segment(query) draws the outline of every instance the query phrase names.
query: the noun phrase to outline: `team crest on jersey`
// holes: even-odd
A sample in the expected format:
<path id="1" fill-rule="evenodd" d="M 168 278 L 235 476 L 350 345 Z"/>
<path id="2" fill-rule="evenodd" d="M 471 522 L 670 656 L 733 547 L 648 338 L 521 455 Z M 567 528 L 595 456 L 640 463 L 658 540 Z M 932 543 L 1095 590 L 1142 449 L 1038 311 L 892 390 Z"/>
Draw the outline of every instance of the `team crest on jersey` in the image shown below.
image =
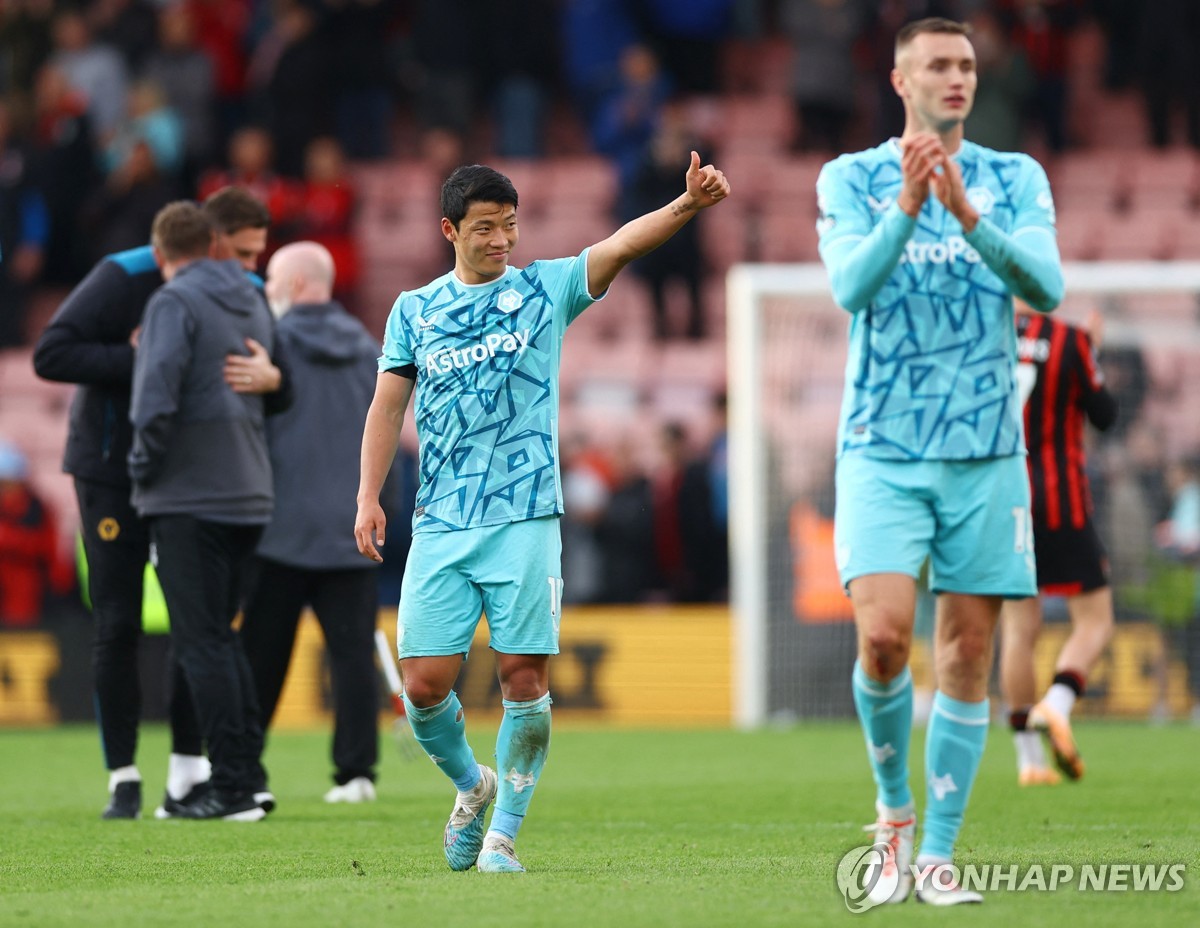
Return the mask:
<path id="1" fill-rule="evenodd" d="M 1049 191 L 1042 191 L 1036 196 L 1036 204 L 1047 212 L 1049 221 L 1053 224 L 1056 222 L 1056 213 L 1051 192 Z"/>
<path id="2" fill-rule="evenodd" d="M 497 302 L 498 307 L 506 313 L 510 313 L 520 308 L 523 303 L 523 298 L 517 290 L 513 289 L 508 289 L 499 295 Z"/>
<path id="3" fill-rule="evenodd" d="M 989 188 L 980 186 L 976 186 L 968 189 L 966 193 L 967 199 L 970 204 L 982 217 L 991 213 L 995 205 L 995 195 Z"/>
<path id="4" fill-rule="evenodd" d="M 101 519 L 97 526 L 97 533 L 100 539 L 104 541 L 113 541 L 119 536 L 121 529 L 117 519 L 110 517 L 106 517 Z"/>

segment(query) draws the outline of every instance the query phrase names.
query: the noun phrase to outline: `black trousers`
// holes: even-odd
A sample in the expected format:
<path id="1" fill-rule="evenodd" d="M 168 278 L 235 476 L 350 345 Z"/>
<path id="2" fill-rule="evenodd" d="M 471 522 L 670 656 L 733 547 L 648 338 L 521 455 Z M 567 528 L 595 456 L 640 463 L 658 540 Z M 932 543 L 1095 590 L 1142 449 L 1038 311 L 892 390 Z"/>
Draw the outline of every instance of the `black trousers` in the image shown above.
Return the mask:
<path id="1" fill-rule="evenodd" d="M 313 609 L 321 626 L 329 658 L 332 680 L 335 722 L 332 750 L 336 781 L 339 785 L 360 776 L 374 780 L 378 754 L 378 688 L 374 659 L 374 638 L 378 600 L 377 571 L 371 567 L 328 570 L 303 569 L 256 556 L 248 573 L 247 595 L 241 630 L 242 642 L 253 672 L 263 728 L 268 727 L 283 688 L 293 650 L 298 623 L 305 605 Z"/>
<path id="2" fill-rule="evenodd" d="M 83 541 L 88 564 L 88 589 L 94 621 L 93 662 L 95 701 L 106 768 L 112 770 L 135 763 L 142 700 L 137 652 L 142 633 L 143 579 L 149 552 L 149 530 L 129 504 L 129 489 L 76 478 L 75 487 L 80 512 Z M 166 668 L 169 719 L 174 753 L 197 755 L 203 753 L 201 732 L 190 691 L 173 651 Z"/>
<path id="3" fill-rule="evenodd" d="M 233 796 L 266 789 L 266 773 L 260 762 L 264 741 L 251 671 L 232 623 L 238 610 L 244 569 L 261 535 L 263 527 L 217 523 L 182 515 L 166 515 L 147 518 L 158 574 L 171 617 L 172 641 L 192 692 L 212 767 L 212 786 Z"/>

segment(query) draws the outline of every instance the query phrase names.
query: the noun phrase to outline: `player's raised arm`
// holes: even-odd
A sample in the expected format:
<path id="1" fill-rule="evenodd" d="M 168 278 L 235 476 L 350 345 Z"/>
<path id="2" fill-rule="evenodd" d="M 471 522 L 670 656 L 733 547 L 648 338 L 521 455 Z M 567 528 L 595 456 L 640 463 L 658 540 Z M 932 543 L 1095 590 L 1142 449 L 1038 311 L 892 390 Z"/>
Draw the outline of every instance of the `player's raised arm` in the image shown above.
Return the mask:
<path id="1" fill-rule="evenodd" d="M 386 517 L 379 501 L 380 493 L 395 456 L 406 411 L 415 386 L 415 379 L 385 370 L 378 375 L 375 394 L 365 420 L 360 463 L 360 482 L 357 498 L 358 506 L 354 531 L 360 554 L 381 563 L 382 557 L 377 548 L 385 544 Z"/>
<path id="2" fill-rule="evenodd" d="M 731 186 L 722 172 L 710 164 L 702 167 L 698 152 L 691 151 L 691 162 L 685 175 L 686 191 L 668 205 L 629 221 L 607 238 L 591 247 L 588 256 L 588 290 L 593 297 L 598 297 L 606 291 L 619 272 L 631 261 L 659 247 L 695 216 L 698 211 L 716 204 L 729 195 Z"/>

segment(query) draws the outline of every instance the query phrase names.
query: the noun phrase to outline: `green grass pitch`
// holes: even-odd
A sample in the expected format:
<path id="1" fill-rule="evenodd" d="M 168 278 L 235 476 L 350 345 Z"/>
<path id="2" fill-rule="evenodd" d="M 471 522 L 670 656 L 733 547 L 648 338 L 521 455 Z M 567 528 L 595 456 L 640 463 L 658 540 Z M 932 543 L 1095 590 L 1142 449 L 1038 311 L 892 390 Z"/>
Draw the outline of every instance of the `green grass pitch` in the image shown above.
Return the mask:
<path id="1" fill-rule="evenodd" d="M 1200 729 L 1092 722 L 1078 731 L 1090 772 L 1084 782 L 1034 790 L 1017 788 L 1010 736 L 995 725 L 960 842 L 960 862 L 1015 864 L 1185 863 L 1186 886 L 1179 892 L 996 892 L 971 910 L 933 910 L 914 903 L 849 915 L 834 881 L 841 854 L 870 840 L 859 828 L 872 818 L 872 793 L 861 734 L 852 724 L 818 724 L 756 732 L 624 732 L 560 727 L 518 848 L 529 873 L 517 877 L 449 872 L 441 856 L 440 837 L 453 789 L 427 760 L 405 762 L 385 735 L 379 802 L 361 806 L 326 806 L 328 736 L 322 733 L 274 734 L 266 758 L 280 807 L 263 823 L 100 822 L 105 783 L 95 731 L 89 727 L 0 732 L 0 926 L 55 926 L 329 926 L 569 928 L 656 926 L 852 926 L 867 918 L 889 926 L 943 923 L 997 926 L 1180 926 L 1200 924 Z M 148 817 L 161 795 L 167 749 L 165 731 L 149 726 L 140 750 Z M 490 758 L 492 732 L 480 724 L 470 731 L 479 758 Z M 920 759 L 921 731 L 912 749 Z"/>

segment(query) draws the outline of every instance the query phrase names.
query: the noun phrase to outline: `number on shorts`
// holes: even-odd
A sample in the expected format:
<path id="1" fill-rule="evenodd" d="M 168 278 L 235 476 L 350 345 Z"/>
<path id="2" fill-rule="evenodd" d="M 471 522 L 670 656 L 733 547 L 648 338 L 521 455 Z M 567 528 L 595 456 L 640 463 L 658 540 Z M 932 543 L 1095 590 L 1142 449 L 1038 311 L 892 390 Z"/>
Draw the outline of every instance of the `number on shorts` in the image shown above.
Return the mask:
<path id="1" fill-rule="evenodd" d="M 1014 546 L 1015 553 L 1021 554 L 1032 551 L 1034 546 L 1032 521 L 1029 510 L 1024 507 L 1014 507 L 1012 511 L 1015 529 Z"/>

